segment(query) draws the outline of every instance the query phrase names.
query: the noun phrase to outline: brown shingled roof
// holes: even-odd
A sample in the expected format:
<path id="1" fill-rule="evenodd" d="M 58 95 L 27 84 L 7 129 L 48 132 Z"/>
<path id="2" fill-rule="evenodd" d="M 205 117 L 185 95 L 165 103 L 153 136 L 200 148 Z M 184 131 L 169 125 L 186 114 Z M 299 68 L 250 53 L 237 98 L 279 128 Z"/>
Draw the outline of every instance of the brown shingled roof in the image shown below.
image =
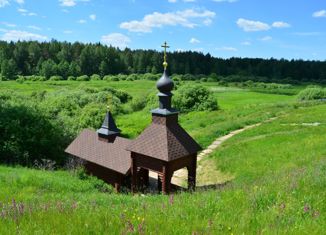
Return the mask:
<path id="1" fill-rule="evenodd" d="M 117 137 L 113 143 L 109 143 L 98 140 L 98 136 L 96 132 L 92 130 L 84 129 L 80 134 L 68 147 L 65 152 L 83 159 L 87 161 L 95 163 L 123 174 L 125 174 L 129 171 L 131 162 L 130 152 L 125 150 L 126 146 L 130 144 L 131 141 L 125 138 Z"/>
<path id="2" fill-rule="evenodd" d="M 150 126 L 145 129 L 140 135 L 127 146 L 127 150 L 162 160 L 167 161 L 171 161 L 181 157 L 188 156 L 192 154 L 197 153 L 201 148 L 192 138 L 178 123 L 174 123 L 167 125 L 153 122 Z"/>

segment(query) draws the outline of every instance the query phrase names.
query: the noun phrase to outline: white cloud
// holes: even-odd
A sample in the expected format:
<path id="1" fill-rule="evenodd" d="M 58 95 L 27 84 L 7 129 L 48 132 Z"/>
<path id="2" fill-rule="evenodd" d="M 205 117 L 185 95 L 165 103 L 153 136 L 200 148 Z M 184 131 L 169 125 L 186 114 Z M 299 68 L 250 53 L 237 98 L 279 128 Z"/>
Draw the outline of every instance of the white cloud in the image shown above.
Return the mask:
<path id="1" fill-rule="evenodd" d="M 62 4 L 59 5 L 66 7 L 72 7 L 76 5 L 76 1 L 74 0 L 60 0 L 58 1 Z"/>
<path id="2" fill-rule="evenodd" d="M 67 7 L 72 7 L 76 5 L 78 1 L 79 2 L 88 2 L 91 0 L 59 0 L 60 4 L 60 6 Z"/>
<path id="3" fill-rule="evenodd" d="M 215 2 L 226 2 L 233 3 L 238 1 L 236 0 L 212 0 Z"/>
<path id="4" fill-rule="evenodd" d="M 28 11 L 28 10 L 21 8 L 17 9 L 18 12 L 23 13 L 27 13 Z"/>
<path id="5" fill-rule="evenodd" d="M 91 14 L 90 16 L 89 14 L 89 18 L 94 21 L 95 19 L 96 21 L 96 15 L 95 14 Z"/>
<path id="6" fill-rule="evenodd" d="M 270 36 L 266 36 L 259 39 L 262 41 L 268 41 L 272 40 L 272 37 Z"/>
<path id="7" fill-rule="evenodd" d="M 188 2 L 196 2 L 196 0 L 182 0 L 182 1 L 187 3 Z M 176 3 L 178 1 L 176 0 L 168 0 L 168 2 L 172 3 Z"/>
<path id="8" fill-rule="evenodd" d="M 6 7 L 4 6 L 9 5 L 9 1 L 7 0 L 0 0 L 0 8 L 2 7 Z"/>
<path id="9" fill-rule="evenodd" d="M 203 24 L 207 26 L 208 26 L 212 23 L 212 19 L 208 19 L 210 18 L 206 19 L 203 21 Z"/>
<path id="10" fill-rule="evenodd" d="M 272 26 L 272 27 L 277 28 L 286 28 L 291 27 L 291 25 L 285 22 L 279 21 L 277 21 L 273 23 Z"/>
<path id="11" fill-rule="evenodd" d="M 77 23 L 84 24 L 88 21 L 85 21 L 87 20 L 81 19 L 77 21 Z"/>
<path id="12" fill-rule="evenodd" d="M 66 34 L 70 34 L 74 32 L 71 30 L 64 30 L 63 33 Z"/>
<path id="13" fill-rule="evenodd" d="M 5 25 L 7 27 L 16 27 L 16 25 L 11 23 L 5 22 L 1 22 L 1 24 Z"/>
<path id="14" fill-rule="evenodd" d="M 130 42 L 131 42 L 130 38 L 124 35 L 125 34 L 117 33 L 110 33 L 112 34 L 104 35 L 101 37 L 101 41 L 102 43 L 116 47 L 123 48 L 127 47 Z"/>
<path id="15" fill-rule="evenodd" d="M 189 42 L 193 44 L 200 43 L 200 41 L 199 40 L 195 38 L 191 38 Z"/>
<path id="16" fill-rule="evenodd" d="M 21 13 L 22 16 L 37 16 L 37 14 L 33 12 L 30 12 L 26 9 L 20 8 L 16 10 Z"/>
<path id="17" fill-rule="evenodd" d="M 1 40 L 8 41 L 28 40 L 31 40 L 44 41 L 48 39 L 46 36 L 38 34 L 30 33 L 30 32 L 14 30 L 9 30 L 11 31 L 7 31 L 1 38 Z"/>
<path id="18" fill-rule="evenodd" d="M 204 10 L 200 11 L 200 10 L 187 9 L 182 11 L 163 13 L 155 12 L 151 14 L 145 15 L 143 19 L 140 21 L 135 20 L 127 22 L 120 23 L 120 28 L 125 29 L 131 32 L 140 32 L 147 33 L 152 32 L 152 28 L 160 28 L 164 26 L 175 26 L 179 25 L 184 27 L 193 28 L 201 24 L 207 24 L 207 20 L 210 20 L 215 17 L 215 12 Z"/>
<path id="19" fill-rule="evenodd" d="M 28 28 L 36 30 L 39 30 L 37 31 L 41 30 L 41 28 L 33 25 L 29 25 Z"/>
<path id="20" fill-rule="evenodd" d="M 5 5 L 10 5 L 9 0 L 0 0 L 0 8 L 7 6 Z M 24 2 L 24 0 L 14 0 L 19 4 L 23 4 Z"/>
<path id="21" fill-rule="evenodd" d="M 270 29 L 270 26 L 267 24 L 263 22 L 258 21 L 254 21 L 241 18 L 239 18 L 236 23 L 237 23 L 238 27 L 242 28 L 243 30 L 247 32 L 254 31 L 265 31 Z"/>
<path id="22" fill-rule="evenodd" d="M 319 10 L 321 11 L 317 11 L 312 14 L 313 17 L 318 17 L 316 18 L 321 17 L 326 17 L 326 10 Z"/>
<path id="23" fill-rule="evenodd" d="M 223 51 L 230 51 L 234 52 L 238 50 L 237 49 L 233 47 L 225 46 L 224 47 L 216 48 L 216 50 Z"/>
<path id="24" fill-rule="evenodd" d="M 248 46 L 252 45 L 251 44 L 251 42 L 249 41 L 245 41 L 241 42 L 241 45 Z"/>

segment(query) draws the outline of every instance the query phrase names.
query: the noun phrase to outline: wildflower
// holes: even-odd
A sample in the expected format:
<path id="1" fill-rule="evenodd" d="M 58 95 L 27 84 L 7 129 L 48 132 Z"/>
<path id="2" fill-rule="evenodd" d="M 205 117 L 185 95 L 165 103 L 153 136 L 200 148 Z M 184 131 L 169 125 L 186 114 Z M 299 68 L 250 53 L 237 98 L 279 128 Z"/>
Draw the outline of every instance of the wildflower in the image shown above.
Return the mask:
<path id="1" fill-rule="evenodd" d="M 71 208 L 74 209 L 78 208 L 77 207 L 77 202 L 75 201 L 73 201 Z"/>
<path id="2" fill-rule="evenodd" d="M 305 214 L 306 213 L 310 211 L 310 206 L 307 204 L 305 204 L 304 209 Z"/>
<path id="3" fill-rule="evenodd" d="M 283 210 L 284 210 L 286 206 L 285 203 L 281 203 L 280 205 L 280 209 Z"/>
<path id="4" fill-rule="evenodd" d="M 127 222 L 128 228 L 128 229 L 130 232 L 134 232 L 134 227 L 132 223 L 128 220 Z"/>
<path id="5" fill-rule="evenodd" d="M 171 206 L 174 202 L 174 196 L 172 193 L 169 198 L 169 202 Z"/>
<path id="6" fill-rule="evenodd" d="M 317 210 L 313 212 L 312 215 L 313 218 L 318 218 L 320 214 L 321 213 Z"/>
<path id="7" fill-rule="evenodd" d="M 208 222 L 208 227 L 211 228 L 213 224 L 213 223 L 212 219 L 209 219 Z"/>
<path id="8" fill-rule="evenodd" d="M 23 203 L 20 203 L 18 207 L 20 215 L 21 214 L 23 214 L 25 210 L 25 207 Z"/>

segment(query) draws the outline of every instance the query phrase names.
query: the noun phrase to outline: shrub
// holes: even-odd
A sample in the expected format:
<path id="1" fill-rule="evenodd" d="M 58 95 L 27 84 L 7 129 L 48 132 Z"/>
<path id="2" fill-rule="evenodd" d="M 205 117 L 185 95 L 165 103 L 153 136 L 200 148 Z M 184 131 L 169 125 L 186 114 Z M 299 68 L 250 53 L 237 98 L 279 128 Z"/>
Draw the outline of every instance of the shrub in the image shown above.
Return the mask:
<path id="1" fill-rule="evenodd" d="M 49 80 L 52 81 L 58 81 L 63 80 L 63 77 L 62 76 L 54 75 L 56 76 L 51 76 Z"/>
<path id="2" fill-rule="evenodd" d="M 38 81 L 46 81 L 47 80 L 45 76 L 37 76 L 39 77 Z"/>
<path id="3" fill-rule="evenodd" d="M 78 129 L 81 129 L 79 130 L 89 127 L 97 128 L 102 125 L 100 124 L 103 122 L 104 114 L 105 116 L 106 107 L 105 105 L 96 103 L 89 103 L 83 108 L 78 116 L 79 116 L 78 120 L 77 121 L 78 125 Z"/>
<path id="4" fill-rule="evenodd" d="M 101 79 L 100 75 L 96 74 L 93 74 L 90 79 L 93 80 L 101 80 Z"/>
<path id="5" fill-rule="evenodd" d="M 70 81 L 75 81 L 76 79 L 77 78 L 73 76 L 69 76 L 67 80 Z"/>
<path id="6" fill-rule="evenodd" d="M 147 102 L 146 101 L 146 97 L 141 96 L 143 97 L 138 97 L 132 100 L 130 105 L 131 105 L 132 110 L 135 111 L 139 111 L 145 108 Z"/>
<path id="7" fill-rule="evenodd" d="M 156 81 L 157 80 L 161 77 L 159 75 L 159 77 L 155 74 L 147 73 L 143 75 L 143 79 L 148 80 Z"/>
<path id="8" fill-rule="evenodd" d="M 209 77 L 207 78 L 207 82 L 216 82 L 218 80 L 213 79 L 215 78 Z"/>
<path id="9" fill-rule="evenodd" d="M 109 92 L 115 96 L 117 96 L 121 102 L 122 103 L 126 103 L 130 100 L 133 99 L 131 98 L 133 97 L 126 92 L 121 90 L 118 90 L 113 88 L 107 87 L 100 90 L 104 91 Z"/>
<path id="10" fill-rule="evenodd" d="M 111 75 L 105 75 L 103 78 L 103 80 L 108 81 L 119 81 L 119 78 L 115 76 Z"/>
<path id="11" fill-rule="evenodd" d="M 76 81 L 89 81 L 90 79 L 88 75 L 83 75 L 78 77 L 77 76 Z"/>
<path id="12" fill-rule="evenodd" d="M 299 100 L 302 101 L 315 100 L 322 99 L 326 99 L 326 88 L 314 87 L 310 87 L 312 88 L 307 88 L 299 92 L 298 97 Z"/>
<path id="13" fill-rule="evenodd" d="M 128 76 L 123 74 L 119 74 L 115 76 L 114 75 L 115 79 L 114 81 L 120 81 L 127 80 L 127 78 Z"/>
<path id="14" fill-rule="evenodd" d="M 23 83 L 25 80 L 24 76 L 18 76 L 18 78 L 16 80 L 17 83 Z"/>
<path id="15" fill-rule="evenodd" d="M 209 75 L 209 79 L 211 79 L 213 81 L 218 81 L 219 79 L 216 73 L 212 73 Z"/>
<path id="16" fill-rule="evenodd" d="M 140 78 L 140 76 L 136 74 L 130 74 L 127 78 L 127 80 L 133 81 L 134 80 L 139 80 Z"/>
<path id="17" fill-rule="evenodd" d="M 64 159 L 63 149 L 67 146 L 68 143 L 64 137 L 61 126 L 54 126 L 51 122 L 42 112 L 42 111 L 34 107 L 25 104 L 26 101 L 19 103 L 15 101 L 7 102 L 0 101 L 0 162 L 8 164 L 18 164 L 32 166 L 35 160 L 40 160 L 46 158 L 56 161 L 58 163 L 62 163 Z"/>
<path id="18" fill-rule="evenodd" d="M 174 104 L 174 106 L 181 111 L 189 112 L 190 111 L 202 111 L 206 110 L 210 111 L 218 109 L 218 105 L 216 99 L 213 94 L 212 92 L 211 92 L 205 87 L 201 85 L 185 85 L 180 87 L 177 91 L 174 100 L 173 98 Z"/>
<path id="19" fill-rule="evenodd" d="M 205 77 L 203 77 L 199 80 L 202 82 L 207 82 L 209 80 Z"/>

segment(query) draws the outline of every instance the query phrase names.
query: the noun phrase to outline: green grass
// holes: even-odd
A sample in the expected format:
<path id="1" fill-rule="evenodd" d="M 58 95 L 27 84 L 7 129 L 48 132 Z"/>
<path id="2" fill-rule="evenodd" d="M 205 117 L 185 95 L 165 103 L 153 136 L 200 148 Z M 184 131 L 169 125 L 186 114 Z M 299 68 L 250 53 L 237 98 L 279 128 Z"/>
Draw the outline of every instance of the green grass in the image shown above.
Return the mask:
<path id="1" fill-rule="evenodd" d="M 218 189 L 200 190 L 194 193 L 181 193 L 173 196 L 153 195 L 119 195 L 100 192 L 89 179 L 81 180 L 76 175 L 61 171 L 51 172 L 22 168 L 0 167 L 0 211 L 6 211 L 5 215 L 0 216 L 0 234 L 117 234 L 124 233 L 181 234 L 201 233 L 210 234 L 255 234 L 259 233 L 276 234 L 321 234 L 325 231 L 326 195 L 326 145 L 326 104 L 293 109 L 283 116 L 275 120 L 244 132 L 228 140 L 210 156 L 209 160 L 216 165 L 217 170 L 234 175 L 235 179 L 225 186 Z M 316 123 L 321 123 L 317 126 L 302 125 L 302 123 Z"/>
<path id="2" fill-rule="evenodd" d="M 77 172 L 59 171 L 46 171 L 17 167 L 0 166 L 0 234 L 115 234 L 128 233 L 143 234 L 255 234 L 259 233 L 276 234 L 322 234 L 326 229 L 325 219 L 326 177 L 326 104 L 297 103 L 295 96 L 259 93 L 230 87 L 220 87 L 215 83 L 202 83 L 213 91 L 221 110 L 210 112 L 192 112 L 180 115 L 180 124 L 203 146 L 207 146 L 216 138 L 247 125 L 264 121 L 272 117 L 278 117 L 277 119 L 235 136 L 227 141 L 204 161 L 216 170 L 217 174 L 212 174 L 211 177 L 232 176 L 233 180 L 224 186 L 220 185 L 211 189 L 199 189 L 194 193 L 180 193 L 173 196 L 155 195 L 135 195 L 108 193 L 110 189 L 94 178 L 82 178 Z M 123 81 L 115 82 L 95 81 L 85 82 L 63 81 L 61 82 L 27 82 L 20 84 L 13 82 L 0 82 L 0 90 L 11 90 L 26 94 L 41 90 L 54 91 L 62 89 L 77 89 L 81 86 L 98 88 L 108 86 L 127 91 L 134 97 L 142 96 L 155 91 L 155 81 Z M 148 109 L 142 111 L 116 116 L 117 124 L 128 137 L 135 138 L 150 122 L 151 117 Z M 301 123 L 321 123 L 316 126 Z"/>
<path id="3" fill-rule="evenodd" d="M 46 91 L 50 92 L 65 88 L 71 90 L 78 89 L 81 87 L 97 88 L 101 88 L 110 87 L 123 90 L 129 93 L 133 96 L 138 96 L 145 95 L 155 90 L 155 81 L 140 80 L 142 81 L 136 81 L 116 81 L 118 82 L 110 81 L 87 81 L 83 82 L 73 81 L 55 81 L 37 82 L 27 81 L 23 83 L 18 83 L 15 81 L 10 81 L 0 82 L 0 91 L 9 89 L 18 92 L 25 94 L 30 94 L 34 91 L 46 90 Z"/>

